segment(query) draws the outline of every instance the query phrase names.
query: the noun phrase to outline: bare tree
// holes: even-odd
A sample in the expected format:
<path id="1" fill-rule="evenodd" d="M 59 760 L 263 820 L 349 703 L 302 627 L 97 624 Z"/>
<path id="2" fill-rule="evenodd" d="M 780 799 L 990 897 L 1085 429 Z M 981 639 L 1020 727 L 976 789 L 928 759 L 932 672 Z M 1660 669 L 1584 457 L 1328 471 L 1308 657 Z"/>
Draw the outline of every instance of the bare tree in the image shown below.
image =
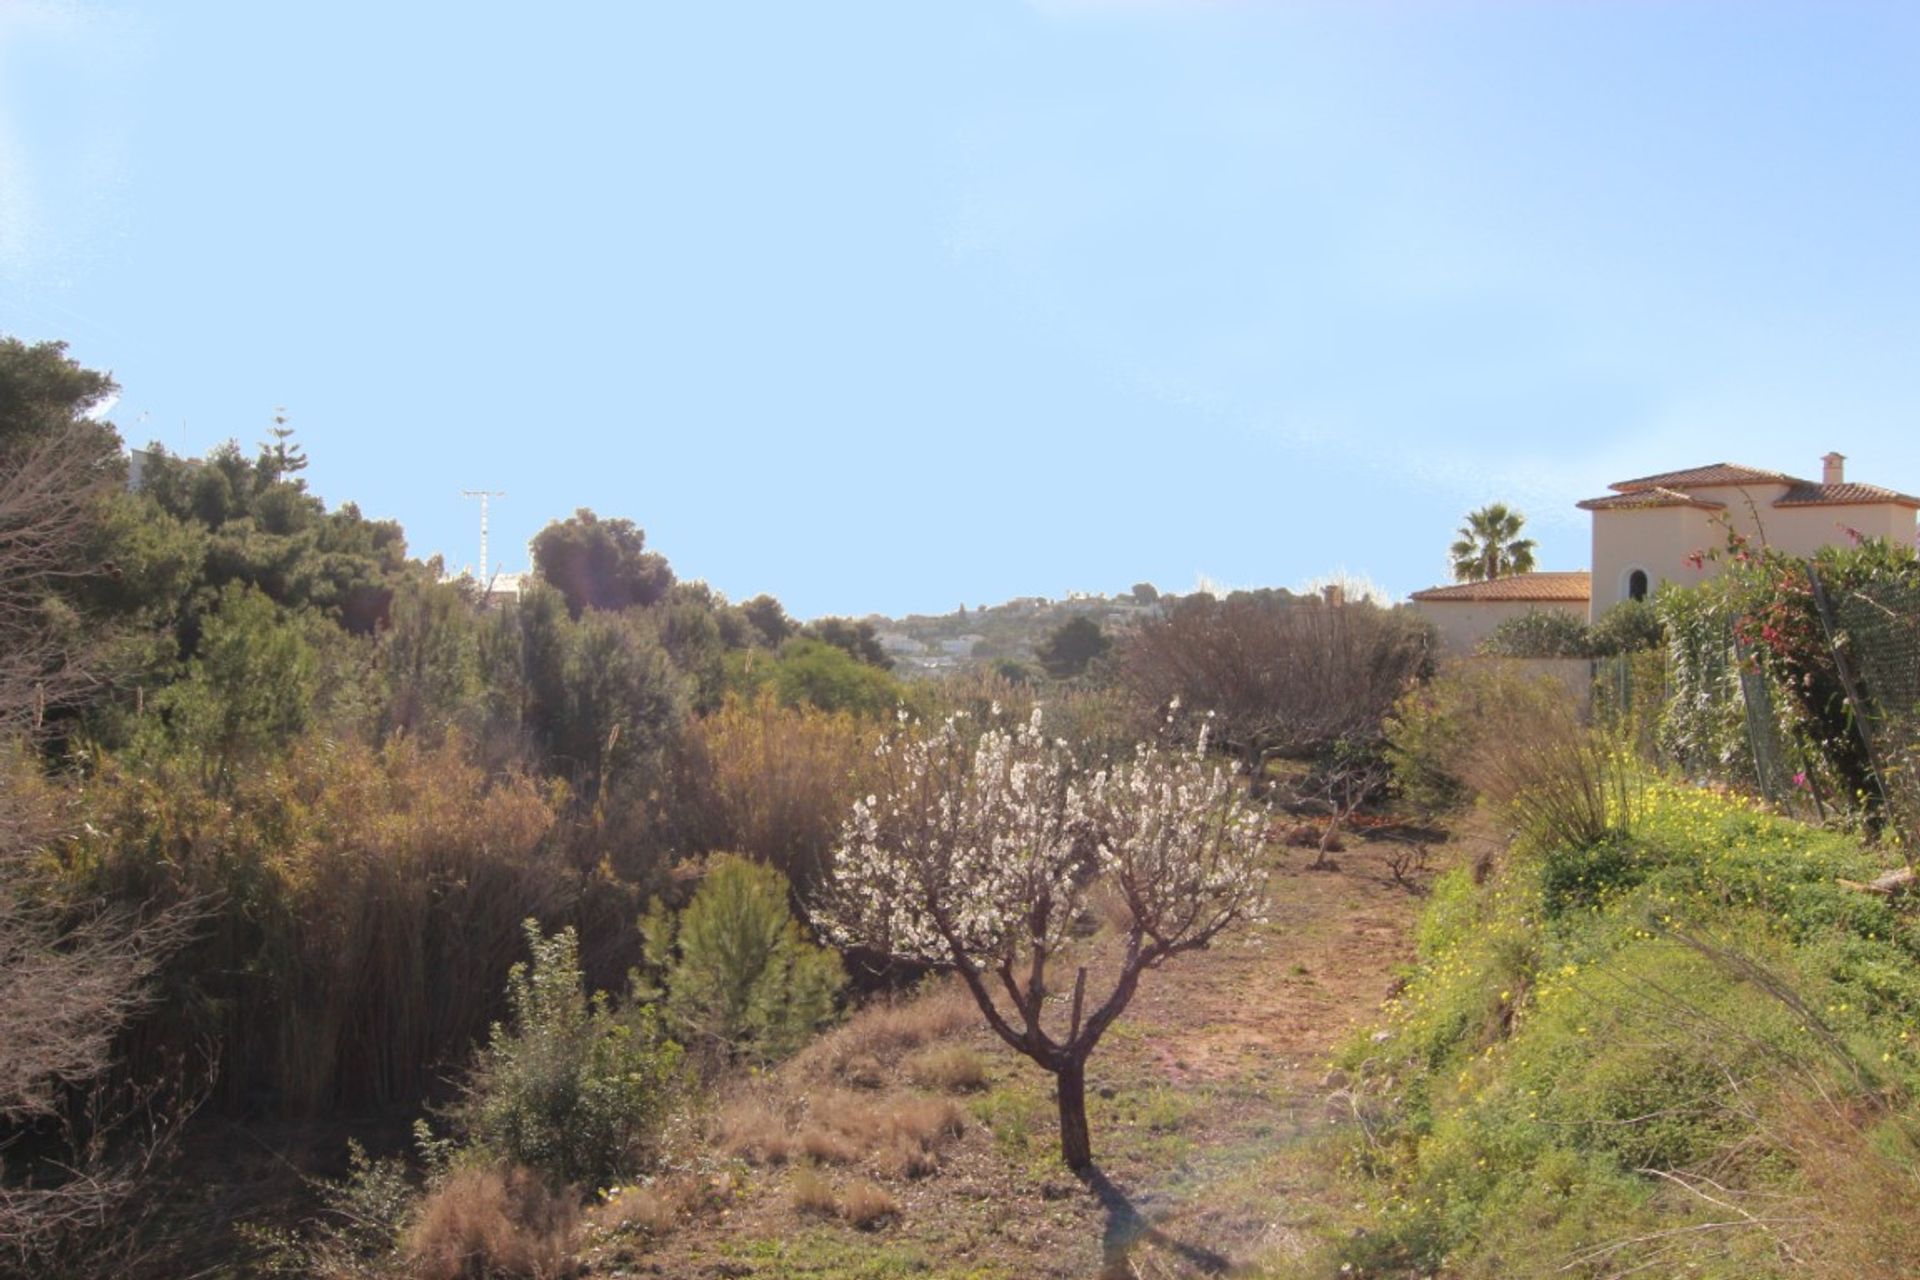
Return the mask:
<path id="1" fill-rule="evenodd" d="M 109 1070 L 114 1039 L 146 997 L 148 978 L 190 927 L 187 909 L 176 909 L 144 921 L 104 912 L 77 914 L 62 907 L 40 878 L 46 853 L 64 833 L 66 796 L 40 775 L 29 745 L 48 712 L 87 688 L 83 634 L 57 598 L 60 583 L 88 571 L 81 553 L 97 503 L 115 477 L 99 430 L 76 419 L 65 428 L 14 437 L 0 453 L 0 1265 L 46 1268 L 81 1246 L 95 1253 L 125 1223 L 116 1218 L 158 1149 L 152 1128 L 142 1141 L 113 1145 L 108 1138 L 126 1121 L 153 1117 L 156 1091 L 93 1089 Z M 65 1136 L 61 1160 L 36 1162 L 5 1159 L 10 1140 L 28 1134 Z"/>
<path id="2" fill-rule="evenodd" d="M 1063 1161 L 1078 1174 L 1093 1166 L 1085 1103 L 1085 1064 L 1103 1035 L 1128 1005 L 1146 971 L 1183 952 L 1205 947 L 1224 930 L 1256 915 L 1265 893 L 1261 855 L 1266 823 L 1222 770 L 1207 765 L 1200 752 L 1172 753 L 1144 746 L 1114 769 L 1076 774 L 1066 742 L 1045 737 L 1038 713 L 1012 731 L 994 726 L 973 740 L 957 717 L 922 737 L 903 731 L 880 749 L 881 789 L 856 805 L 835 854 L 830 895 L 819 913 L 830 936 L 906 959 L 949 967 L 961 976 L 991 1028 L 1009 1045 L 1056 1076 Z M 1072 953 L 1090 887 L 1103 881 L 1125 910 L 1102 992 L 1089 991 L 1088 966 L 1080 964 L 1065 1002 L 1053 992 L 1054 969 Z"/>
<path id="3" fill-rule="evenodd" d="M 1328 855 L 1335 850 L 1341 831 L 1349 825 L 1355 814 L 1384 788 L 1390 777 L 1390 769 L 1384 760 L 1370 753 L 1357 753 L 1345 758 L 1332 760 L 1316 777 L 1316 785 L 1311 797 L 1317 807 L 1323 808 L 1325 823 L 1319 839 L 1316 857 L 1308 869 L 1325 870 L 1331 866 Z"/>
<path id="4" fill-rule="evenodd" d="M 1266 764 L 1273 759 L 1310 754 L 1339 740 L 1371 740 L 1392 704 L 1426 668 L 1430 660 L 1429 629 L 1413 616 L 1363 603 L 1340 604 L 1267 595 L 1245 595 L 1217 601 L 1207 597 L 1188 598 L 1163 617 L 1143 621 L 1130 633 L 1119 659 L 1119 678 L 1143 711 L 1155 714 L 1174 703 L 1189 713 L 1213 713 L 1219 742 L 1241 759 L 1257 793 L 1264 791 Z"/>
<path id="5" fill-rule="evenodd" d="M 19 441 L 0 453 L 0 732 L 37 729 L 48 711 L 76 697 L 88 684 L 76 622 L 64 614 L 55 593 L 60 584 L 100 570 L 86 563 L 83 552 L 93 512 L 116 481 L 110 456 L 98 452 L 99 437 L 90 424 Z"/>

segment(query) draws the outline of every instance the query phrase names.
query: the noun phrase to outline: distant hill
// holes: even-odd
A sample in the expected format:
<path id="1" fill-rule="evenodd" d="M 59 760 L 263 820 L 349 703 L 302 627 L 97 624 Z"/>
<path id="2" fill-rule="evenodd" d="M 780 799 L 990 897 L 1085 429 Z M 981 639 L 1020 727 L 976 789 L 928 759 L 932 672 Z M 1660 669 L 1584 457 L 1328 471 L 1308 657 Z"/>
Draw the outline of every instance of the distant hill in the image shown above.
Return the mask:
<path id="1" fill-rule="evenodd" d="M 1143 619 L 1155 617 L 1181 599 L 1144 585 L 1130 593 L 1110 595 L 1073 593 L 1061 600 L 1025 596 L 996 605 L 962 606 L 951 613 L 936 615 L 917 614 L 895 619 L 876 614 L 863 619 L 874 626 L 880 640 L 901 676 L 934 675 L 1008 660 L 1037 666 L 1036 648 L 1062 624 L 1076 617 L 1091 617 L 1115 639 Z M 1286 597 L 1293 594 L 1279 589 L 1273 593 Z"/>

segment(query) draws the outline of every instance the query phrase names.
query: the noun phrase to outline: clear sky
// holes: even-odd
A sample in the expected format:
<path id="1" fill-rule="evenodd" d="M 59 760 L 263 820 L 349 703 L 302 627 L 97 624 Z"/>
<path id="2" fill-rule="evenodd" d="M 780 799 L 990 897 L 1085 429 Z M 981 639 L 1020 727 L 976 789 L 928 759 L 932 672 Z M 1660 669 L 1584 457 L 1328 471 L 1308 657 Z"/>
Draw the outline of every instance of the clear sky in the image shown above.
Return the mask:
<path id="1" fill-rule="evenodd" d="M 414 552 L 475 561 L 478 513 L 461 488 L 496 488 L 494 556 L 518 568 L 532 532 L 581 505 L 636 520 L 679 572 L 740 598 L 769 590 L 798 614 L 937 611 L 1029 593 L 1299 584 L 1342 567 L 1401 594 L 1444 578 L 1446 546 L 1466 510 L 1495 499 L 1522 507 L 1548 567 L 1585 567 L 1588 526 L 1571 504 L 1629 476 L 1723 459 L 1815 475 L 1829 448 L 1849 454 L 1850 478 L 1920 489 L 1920 4 L 1710 2 L 927 0 L 491 4 L 0 0 L 0 332 L 70 341 L 75 357 L 118 376 L 122 432 L 194 454 L 230 437 L 252 446 L 284 404 L 308 451 L 315 490 L 405 523 Z"/>

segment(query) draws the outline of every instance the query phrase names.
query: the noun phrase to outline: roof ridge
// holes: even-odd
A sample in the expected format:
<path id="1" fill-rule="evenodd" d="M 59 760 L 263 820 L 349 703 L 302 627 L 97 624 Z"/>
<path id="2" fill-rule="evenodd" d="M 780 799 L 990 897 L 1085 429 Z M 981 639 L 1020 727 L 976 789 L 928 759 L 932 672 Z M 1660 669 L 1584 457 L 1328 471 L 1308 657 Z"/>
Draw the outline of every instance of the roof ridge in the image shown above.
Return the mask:
<path id="1" fill-rule="evenodd" d="M 1660 487 L 1711 487 L 1719 485 L 1761 482 L 1801 483 L 1798 478 L 1785 473 L 1724 461 L 1719 461 L 1635 478 L 1613 483 L 1608 487 L 1617 493 L 1632 493 Z"/>
<path id="2" fill-rule="evenodd" d="M 1583 570 L 1538 570 L 1469 582 L 1445 584 L 1410 593 L 1413 600 L 1447 600 L 1488 599 L 1521 602 L 1571 601 L 1589 599 L 1591 592 L 1591 571 Z"/>

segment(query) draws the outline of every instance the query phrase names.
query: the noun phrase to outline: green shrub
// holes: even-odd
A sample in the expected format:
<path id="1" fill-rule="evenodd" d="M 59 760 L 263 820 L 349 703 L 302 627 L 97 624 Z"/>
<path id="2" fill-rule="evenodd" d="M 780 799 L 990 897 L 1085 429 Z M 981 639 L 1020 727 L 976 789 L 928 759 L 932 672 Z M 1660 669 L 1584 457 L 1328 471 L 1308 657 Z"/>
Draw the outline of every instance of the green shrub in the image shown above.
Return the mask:
<path id="1" fill-rule="evenodd" d="M 181 756 L 197 760 L 204 775 L 211 779 L 282 746 L 309 722 L 317 691 L 314 649 L 298 619 L 285 614 L 259 589 L 231 582 L 219 593 L 217 610 L 203 622 L 198 655 L 188 666 L 187 678 L 165 689 L 155 700 L 168 744 L 179 747 Z M 148 752 L 164 752 L 162 743 L 148 742 Z"/>
<path id="2" fill-rule="evenodd" d="M 1629 599 L 1616 604 L 1588 628 L 1588 655 L 1598 657 L 1606 657 L 1658 648 L 1665 643 L 1665 631 L 1658 610 L 1650 601 Z"/>
<path id="3" fill-rule="evenodd" d="M 767 1062 L 791 1054 L 832 1018 L 845 975 L 836 951 L 810 943 L 789 909 L 789 885 L 779 872 L 735 855 L 718 855 L 709 862 L 704 879 L 689 905 L 675 917 L 657 901 L 642 926 L 654 975 L 665 992 L 665 1010 L 677 1034 L 725 1059 L 749 1058 Z"/>
<path id="4" fill-rule="evenodd" d="M 525 925 L 532 963 L 514 965 L 508 978 L 511 1025 L 496 1025 L 457 1115 L 471 1144 L 498 1159 L 528 1166 L 559 1180 L 585 1186 L 603 1186 L 646 1162 L 678 1080 L 681 1050 L 661 1034 L 653 1009 L 641 1005 L 615 1013 L 602 993 L 586 995 L 572 928 L 545 938 L 531 919 Z"/>
<path id="5" fill-rule="evenodd" d="M 1590 625 L 1566 611 L 1529 609 L 1525 614 L 1502 621 L 1478 648 L 1483 655 L 1513 658 L 1602 658 L 1654 648 L 1664 643 L 1664 629 L 1656 607 L 1644 600 L 1625 600 L 1610 608 L 1600 620 Z"/>
<path id="6" fill-rule="evenodd" d="M 796 636 L 783 643 L 777 658 L 770 661 L 762 653 L 729 654 L 728 679 L 733 689 L 750 697 L 769 687 L 782 704 L 791 707 L 809 706 L 827 712 L 845 712 L 877 719 L 889 718 L 908 697 L 906 686 L 884 669 L 859 660 L 835 644 L 807 636 Z"/>
<path id="7" fill-rule="evenodd" d="M 1593 656 L 1593 643 L 1586 623 L 1577 616 L 1561 610 L 1530 609 L 1525 613 L 1501 622 L 1479 646 L 1478 652 L 1490 656 L 1527 659 Z"/>

